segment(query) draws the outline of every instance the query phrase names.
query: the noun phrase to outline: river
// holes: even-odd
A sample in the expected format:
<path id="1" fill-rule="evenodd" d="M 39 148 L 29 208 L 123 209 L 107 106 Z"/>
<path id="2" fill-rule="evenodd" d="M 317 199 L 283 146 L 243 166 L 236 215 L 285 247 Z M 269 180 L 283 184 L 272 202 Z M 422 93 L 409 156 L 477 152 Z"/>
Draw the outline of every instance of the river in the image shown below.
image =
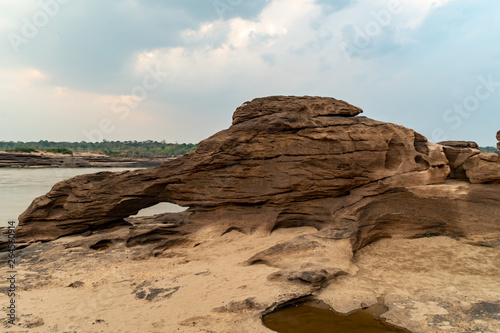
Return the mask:
<path id="1" fill-rule="evenodd" d="M 47 193 L 57 182 L 79 175 L 84 174 L 94 173 L 102 171 L 111 171 L 115 172 L 134 169 L 130 168 L 27 168 L 0 168 L 0 226 L 6 226 L 9 221 L 17 221 L 18 217 L 30 204 L 35 198 Z M 163 203 L 139 212 L 138 216 L 144 216 L 157 214 L 167 212 L 177 212 L 186 209 L 175 205 L 167 203 Z"/>

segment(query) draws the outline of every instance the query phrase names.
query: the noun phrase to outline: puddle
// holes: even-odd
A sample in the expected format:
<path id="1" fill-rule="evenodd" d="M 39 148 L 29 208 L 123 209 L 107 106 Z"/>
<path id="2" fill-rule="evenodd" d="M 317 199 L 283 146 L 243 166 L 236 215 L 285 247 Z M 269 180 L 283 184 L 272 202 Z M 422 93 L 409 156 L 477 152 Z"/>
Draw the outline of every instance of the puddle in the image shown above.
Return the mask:
<path id="1" fill-rule="evenodd" d="M 282 333 L 354 333 L 377 333 L 392 332 L 409 333 L 410 331 L 390 325 L 379 319 L 379 316 L 387 310 L 381 305 L 376 305 L 366 309 L 360 310 L 348 315 L 339 314 L 331 310 L 325 303 L 318 301 L 310 301 L 289 306 L 267 315 L 263 317 L 263 322 L 266 327 L 274 331 Z"/>

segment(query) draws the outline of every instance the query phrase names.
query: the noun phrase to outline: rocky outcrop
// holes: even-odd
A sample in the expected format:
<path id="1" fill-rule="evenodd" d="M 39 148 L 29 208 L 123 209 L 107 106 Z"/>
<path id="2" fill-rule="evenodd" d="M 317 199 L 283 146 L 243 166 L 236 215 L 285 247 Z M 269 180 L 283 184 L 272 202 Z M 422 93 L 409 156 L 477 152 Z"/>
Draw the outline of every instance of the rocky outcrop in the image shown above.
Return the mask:
<path id="1" fill-rule="evenodd" d="M 331 98 L 278 96 L 258 99 L 245 103 L 236 110 L 232 126 L 201 142 L 197 150 L 154 169 L 84 175 L 58 183 L 44 196 L 37 198 L 21 216 L 17 236 L 21 242 L 44 241 L 68 235 L 129 224 L 124 219 L 144 208 L 163 202 L 171 202 L 189 208 L 191 226 L 209 226 L 220 235 L 231 229 L 249 233 L 259 230 L 269 233 L 281 228 L 311 226 L 319 230 L 330 230 L 337 239 L 349 238 L 355 250 L 383 237 L 419 237 L 432 234 L 495 240 L 498 235 L 498 191 L 476 186 L 442 187 L 430 186 L 444 184 L 452 166 L 454 178 L 469 178 L 473 184 L 499 182 L 498 154 L 478 154 L 477 144 L 469 142 L 445 142 L 440 145 L 427 142 L 426 138 L 411 129 L 358 116 L 361 109 Z M 494 217 L 475 220 L 474 216 L 484 216 L 483 212 Z M 475 228 L 467 222 L 474 220 Z"/>
<path id="2" fill-rule="evenodd" d="M 498 131 L 496 137 L 496 138 L 499 142 L 497 143 L 497 147 L 500 151 L 500 131 Z"/>
<path id="3" fill-rule="evenodd" d="M 362 110 L 345 102 L 330 98 L 312 97 L 287 97 L 279 96 L 252 100 L 244 104 L 235 111 L 233 126 L 201 142 L 197 150 L 154 169 L 114 173 L 101 173 L 81 176 L 56 184 L 48 194 L 36 199 L 20 217 L 18 238 L 25 241 L 48 240 L 66 235 L 123 223 L 123 219 L 159 202 L 170 202 L 191 208 L 193 223 L 204 224 L 216 218 L 221 229 L 235 227 L 272 231 L 278 227 L 309 222 L 307 216 L 317 219 L 325 214 L 325 208 L 306 204 L 312 200 L 350 197 L 347 201 L 383 193 L 395 188 L 411 186 L 443 183 L 450 170 L 441 146 L 427 142 L 426 138 L 412 130 L 401 126 L 357 116 Z M 353 190 L 359 195 L 349 196 Z"/>
<path id="4" fill-rule="evenodd" d="M 464 165 L 464 169 L 466 170 L 467 177 L 470 179 L 471 183 L 478 184 L 500 184 L 500 154 L 494 153 L 482 153 L 472 157 L 467 160 Z"/>
<path id="5" fill-rule="evenodd" d="M 481 152 L 477 143 L 468 141 L 445 141 L 438 143 L 444 146 L 443 149 L 448 160 L 450 165 L 451 171 L 449 178 L 454 179 L 468 179 L 465 171 L 464 166 L 465 161 L 471 157 L 480 153 Z"/>
<path id="6" fill-rule="evenodd" d="M 256 118 L 278 114 L 290 114 L 288 115 L 299 114 L 305 118 L 309 118 L 335 116 L 343 116 L 348 117 L 355 116 L 363 112 L 360 108 L 356 107 L 345 102 L 332 98 L 322 97 L 322 98 L 306 96 L 298 98 L 294 97 L 276 96 L 271 97 L 255 99 L 250 102 L 246 102 L 236 110 L 233 116 L 233 125 L 235 125 Z M 280 126 L 281 122 L 277 125 Z"/>
<path id="7" fill-rule="evenodd" d="M 92 168 L 123 167 L 144 168 L 155 167 L 170 159 L 166 158 L 157 159 L 137 158 L 114 158 L 102 155 L 89 155 L 73 156 L 58 154 L 26 153 L 0 152 L 0 168 L 5 167 L 16 168 L 20 167 L 55 168 L 81 168 L 79 167 Z"/>

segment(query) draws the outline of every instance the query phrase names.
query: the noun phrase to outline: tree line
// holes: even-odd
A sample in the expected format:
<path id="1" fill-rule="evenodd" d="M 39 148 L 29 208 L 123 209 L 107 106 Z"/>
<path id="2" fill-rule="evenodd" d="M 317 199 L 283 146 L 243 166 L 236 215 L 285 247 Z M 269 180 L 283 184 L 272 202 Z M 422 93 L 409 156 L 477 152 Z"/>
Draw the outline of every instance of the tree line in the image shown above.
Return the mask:
<path id="1" fill-rule="evenodd" d="M 32 141 L 28 142 L 0 141 L 0 150 L 4 151 L 19 152 L 35 152 L 39 151 L 52 152 L 73 155 L 73 152 L 85 152 L 102 153 L 112 157 L 174 157 L 179 156 L 196 149 L 196 144 L 176 143 L 169 143 L 150 140 L 144 141 L 118 141 L 88 142 L 84 141 L 78 142 L 56 142 L 44 140 L 36 142 Z"/>
<path id="2" fill-rule="evenodd" d="M 490 146 L 486 146 L 488 147 L 480 147 L 480 149 L 483 153 L 494 152 L 500 152 L 497 148 Z"/>
<path id="3" fill-rule="evenodd" d="M 84 141 L 78 142 L 56 142 L 44 140 L 37 141 L 39 142 L 0 141 L 0 150 L 4 151 L 21 152 L 34 152 L 41 151 L 65 154 L 73 155 L 73 152 L 88 152 L 103 153 L 111 157 L 175 157 L 183 155 L 196 149 L 197 144 L 175 143 L 169 143 L 150 140 L 144 141 L 118 141 L 88 142 Z M 480 147 L 482 152 L 500 152 L 494 147 Z"/>

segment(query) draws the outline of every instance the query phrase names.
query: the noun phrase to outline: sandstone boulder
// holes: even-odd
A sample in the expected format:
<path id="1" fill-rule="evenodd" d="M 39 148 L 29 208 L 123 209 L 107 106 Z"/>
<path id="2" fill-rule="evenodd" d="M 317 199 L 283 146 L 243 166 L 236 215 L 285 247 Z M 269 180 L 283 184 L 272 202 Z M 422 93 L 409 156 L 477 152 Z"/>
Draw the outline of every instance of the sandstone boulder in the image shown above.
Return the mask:
<path id="1" fill-rule="evenodd" d="M 355 116 L 363 112 L 361 109 L 342 101 L 327 97 L 315 97 L 305 96 L 301 97 L 289 96 L 271 96 L 273 97 L 257 98 L 249 102 L 245 102 L 242 106 L 238 107 L 233 116 L 233 125 L 252 119 L 264 116 L 280 114 L 283 118 L 291 114 L 300 114 L 309 118 L 329 116 L 347 116 L 345 117 Z"/>
<path id="2" fill-rule="evenodd" d="M 20 217 L 18 236 L 19 241 L 51 240 L 66 235 L 105 228 L 119 224 L 126 224 L 123 219 L 159 202 L 171 202 L 191 209 L 190 221 L 197 224 L 217 222 L 220 228 L 245 228 L 271 231 L 278 225 L 294 225 L 321 218 L 325 213 L 325 207 L 307 203 L 312 200 L 341 197 L 358 198 L 367 195 L 373 196 L 400 187 L 443 183 L 450 171 L 442 146 L 427 142 L 426 138 L 411 129 L 358 116 L 362 109 L 332 98 L 312 97 L 279 97 L 258 98 L 236 109 L 232 126 L 199 143 L 197 150 L 153 169 L 79 176 L 56 184 L 50 192 L 34 201 Z M 356 191 L 358 196 L 350 196 L 352 191 Z"/>
<path id="3" fill-rule="evenodd" d="M 496 153 L 481 153 L 481 154 L 474 156 L 466 161 L 464 165 L 464 168 L 468 177 L 472 183 L 477 184 L 500 184 L 500 155 Z"/>
<path id="4" fill-rule="evenodd" d="M 454 179 L 468 179 L 465 171 L 463 166 L 466 160 L 473 156 L 478 154 L 481 152 L 478 145 L 474 142 L 466 141 L 445 141 L 438 143 L 444 146 L 443 150 L 448 160 L 451 171 L 449 178 Z"/>

